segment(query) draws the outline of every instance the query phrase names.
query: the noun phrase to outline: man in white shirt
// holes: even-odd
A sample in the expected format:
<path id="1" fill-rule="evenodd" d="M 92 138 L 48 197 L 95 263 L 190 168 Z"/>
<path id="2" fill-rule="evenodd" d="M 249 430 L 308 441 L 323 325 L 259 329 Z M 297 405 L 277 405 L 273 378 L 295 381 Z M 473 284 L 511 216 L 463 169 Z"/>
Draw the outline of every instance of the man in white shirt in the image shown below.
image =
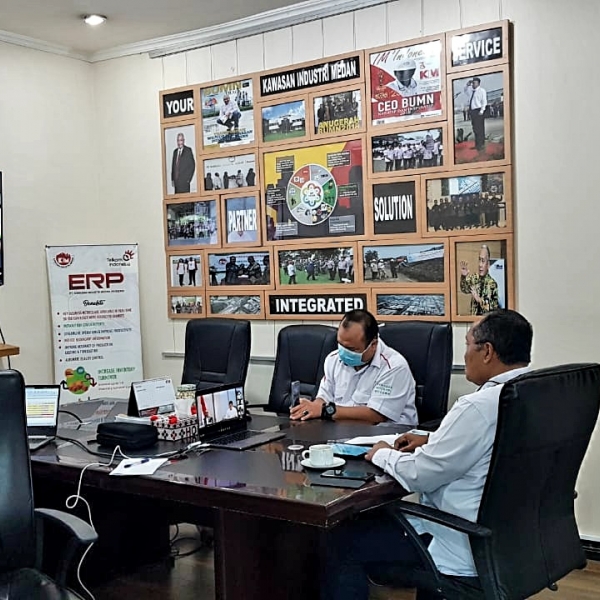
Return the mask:
<path id="1" fill-rule="evenodd" d="M 231 419 L 238 418 L 238 412 L 234 405 L 232 401 L 229 401 L 228 408 L 226 412 L 225 417 L 226 420 Z"/>
<path id="2" fill-rule="evenodd" d="M 485 89 L 481 87 L 481 83 L 480 78 L 475 77 L 466 85 L 465 92 L 469 97 L 469 104 L 471 121 L 475 140 L 475 146 L 478 151 L 482 151 L 485 146 L 485 111 L 487 104 L 487 94 Z"/>
<path id="3" fill-rule="evenodd" d="M 459 398 L 443 420 L 438 430 L 428 435 L 405 434 L 396 441 L 395 448 L 383 443 L 376 444 L 366 457 L 396 479 L 408 492 L 419 492 L 421 503 L 476 522 L 491 458 L 496 432 L 499 396 L 504 383 L 528 371 L 533 333 L 530 323 L 516 311 L 499 310 L 489 313 L 470 329 L 466 338 L 465 365 L 467 379 L 480 386 L 477 391 Z M 370 564 L 404 563 L 408 571 L 419 565 L 419 558 L 401 527 L 388 514 L 373 510 L 365 516 L 333 530 L 328 539 L 322 584 L 322 600 L 368 600 L 367 570 Z M 410 522 L 419 534 L 430 536 L 429 551 L 438 569 L 446 575 L 472 577 L 477 575 L 467 535 L 412 516 Z"/>
<path id="4" fill-rule="evenodd" d="M 303 421 L 320 418 L 334 420 L 347 419 L 364 421 L 375 424 L 387 421 L 410 425 L 418 424 L 415 403 L 415 382 L 407 362 L 401 354 L 386 345 L 379 337 L 379 329 L 375 317 L 366 310 L 354 310 L 345 314 L 338 329 L 338 349 L 325 357 L 324 374 L 315 401 L 301 398 L 298 404 L 290 409 L 290 419 Z"/>
<path id="5" fill-rule="evenodd" d="M 296 284 L 296 268 L 293 261 L 289 259 L 287 266 L 287 274 L 289 278 L 288 283 L 289 285 Z"/>
<path id="6" fill-rule="evenodd" d="M 231 132 L 234 128 L 236 132 L 239 127 L 239 121 L 241 117 L 241 113 L 236 102 L 227 95 L 223 96 L 223 103 L 220 108 L 219 118 L 217 119 L 217 123 L 226 127 L 228 132 Z"/>

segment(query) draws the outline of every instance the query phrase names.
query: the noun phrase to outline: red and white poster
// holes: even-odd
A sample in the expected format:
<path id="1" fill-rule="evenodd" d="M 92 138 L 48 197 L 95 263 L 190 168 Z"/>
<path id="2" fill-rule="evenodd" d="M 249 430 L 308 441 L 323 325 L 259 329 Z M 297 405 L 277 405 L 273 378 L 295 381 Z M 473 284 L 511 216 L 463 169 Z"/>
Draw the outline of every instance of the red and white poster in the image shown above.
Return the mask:
<path id="1" fill-rule="evenodd" d="M 109 397 L 128 397 L 131 383 L 143 379 L 140 326 L 138 252 L 138 244 L 111 245 L 47 246 L 46 250 L 52 314 L 55 380 L 63 389 L 61 402 L 70 402 Z"/>
<path id="2" fill-rule="evenodd" d="M 429 42 L 387 50 L 370 54 L 370 69 L 372 120 L 373 125 L 389 124 L 428 117 L 442 116 L 442 45 L 440 39 Z"/>

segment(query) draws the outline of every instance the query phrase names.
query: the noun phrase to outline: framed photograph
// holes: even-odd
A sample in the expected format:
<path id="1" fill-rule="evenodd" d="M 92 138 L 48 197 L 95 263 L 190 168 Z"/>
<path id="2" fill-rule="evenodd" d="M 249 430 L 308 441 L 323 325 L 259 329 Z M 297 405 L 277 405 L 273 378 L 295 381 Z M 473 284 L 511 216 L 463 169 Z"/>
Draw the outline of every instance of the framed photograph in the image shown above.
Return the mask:
<path id="1" fill-rule="evenodd" d="M 491 311 L 500 308 L 514 308 L 513 244 L 511 235 L 506 236 L 479 236 L 475 238 L 457 238 L 451 241 L 451 272 L 453 321 L 473 321 Z"/>
<path id="2" fill-rule="evenodd" d="M 229 318 L 254 319 L 265 319 L 264 292 L 248 292 L 244 293 L 232 292 L 227 291 L 227 293 L 221 294 L 208 294 L 207 299 L 207 312 L 208 316 L 223 316 Z"/>
<path id="3" fill-rule="evenodd" d="M 172 319 L 183 319 L 202 318 L 206 316 L 204 306 L 204 295 L 185 295 L 169 294 L 169 317 Z"/>
<path id="4" fill-rule="evenodd" d="M 229 247 L 252 246 L 261 244 L 260 197 L 256 191 L 255 193 L 240 193 L 232 195 L 222 196 L 222 203 L 223 225 L 222 230 L 224 234 L 223 247 Z"/>
<path id="5" fill-rule="evenodd" d="M 179 252 L 169 252 L 167 255 L 168 279 L 168 287 L 179 291 L 183 288 L 199 288 L 203 287 L 203 256 L 199 253 L 191 253 L 183 254 Z"/>
<path id="6" fill-rule="evenodd" d="M 277 288 L 299 289 L 304 288 L 313 288 L 317 286 L 332 286 L 353 284 L 355 280 L 354 270 L 356 251 L 356 245 L 350 244 L 342 246 L 304 246 L 296 248 L 275 249 L 275 261 L 277 276 Z"/>
<path id="7" fill-rule="evenodd" d="M 425 199 L 423 219 L 424 227 L 423 235 L 439 236 L 443 232 L 447 235 L 480 235 L 486 231 L 499 232 L 512 232 L 512 187 L 510 167 L 502 167 L 496 170 L 484 172 L 482 170 L 458 172 L 450 177 L 437 178 L 422 176 L 423 195 Z"/>
<path id="8" fill-rule="evenodd" d="M 172 127 L 164 127 L 163 132 L 163 153 L 165 192 L 167 196 L 173 195 L 198 193 L 196 166 L 196 129 L 194 124 L 183 124 Z"/>
<path id="9" fill-rule="evenodd" d="M 391 237 L 395 238 L 399 235 L 406 237 L 417 237 L 419 230 L 418 216 L 420 208 L 419 196 L 421 192 L 419 177 L 390 179 L 372 184 L 370 188 L 370 199 L 366 204 L 369 228 L 368 233 L 380 237 Z"/>
<path id="10" fill-rule="evenodd" d="M 447 56 L 447 69 L 449 73 L 459 71 L 472 69 L 476 66 L 494 66 L 507 63 L 509 59 L 509 22 L 505 20 L 499 22 L 476 26 L 446 33 L 446 41 L 448 49 Z"/>
<path id="11" fill-rule="evenodd" d="M 420 122 L 445 120 L 444 82 L 445 78 L 444 47 L 444 36 L 433 36 L 428 38 L 420 38 L 400 45 L 396 44 L 376 49 L 369 52 L 369 67 L 367 88 L 370 92 L 370 118 L 372 126 L 383 126 L 419 120 Z"/>
<path id="12" fill-rule="evenodd" d="M 205 274 L 208 291 L 215 291 L 219 288 L 228 287 L 239 289 L 273 289 L 274 285 L 271 273 L 272 256 L 269 250 L 257 248 L 236 249 L 229 252 L 212 253 L 207 251 L 206 258 L 206 269 Z"/>
<path id="13" fill-rule="evenodd" d="M 475 165 L 488 166 L 509 164 L 511 160 L 510 127 L 510 81 L 508 65 L 491 69 L 465 72 L 448 78 L 448 102 L 452 112 L 453 142 L 450 146 L 451 163 L 455 165 Z"/>
<path id="14" fill-rule="evenodd" d="M 447 290 L 438 291 L 424 290 L 391 290 L 376 289 L 372 290 L 374 311 L 375 316 L 383 321 L 412 320 L 410 319 L 433 321 L 450 321 L 450 309 L 449 294 Z"/>
<path id="15" fill-rule="evenodd" d="M 326 94 L 320 93 L 310 95 L 311 118 L 312 126 L 311 135 L 312 139 L 318 139 L 356 133 L 365 132 L 365 116 L 364 93 L 362 87 L 353 86 L 337 91 L 333 91 Z"/>
<path id="16" fill-rule="evenodd" d="M 228 193 L 243 190 L 248 191 L 258 189 L 258 169 L 256 153 L 241 153 L 203 159 L 202 182 L 202 194 L 211 195 L 217 193 Z"/>
<path id="17" fill-rule="evenodd" d="M 166 123 L 177 122 L 183 120 L 189 120 L 195 117 L 195 113 L 197 101 L 194 88 L 187 86 L 182 88 L 172 89 L 167 92 L 163 91 L 160 92 L 161 122 Z"/>
<path id="18" fill-rule="evenodd" d="M 219 221 L 218 204 L 217 200 L 207 200 L 202 199 L 188 202 L 166 202 L 165 207 L 165 231 L 166 247 L 171 248 L 183 246 L 204 246 L 211 245 L 216 246 L 220 244 L 218 227 Z"/>
<path id="19" fill-rule="evenodd" d="M 202 122 L 202 146 L 205 151 L 217 151 L 232 147 L 256 144 L 254 113 L 254 91 L 252 79 L 248 78 L 217 82 L 209 86 L 200 88 L 200 95 Z"/>
<path id="20" fill-rule="evenodd" d="M 374 244 L 367 242 L 359 244 L 360 259 L 359 263 L 360 283 L 375 286 L 385 286 L 392 285 L 396 287 L 411 286 L 448 285 L 448 266 L 449 262 L 447 247 L 444 241 L 432 241 L 427 243 L 405 244 Z"/>
<path id="21" fill-rule="evenodd" d="M 266 219 L 263 239 L 268 242 L 287 243 L 291 240 L 302 239 L 330 242 L 332 236 L 362 236 L 364 232 L 363 189 L 363 169 L 364 141 L 359 139 L 348 140 L 323 144 L 309 143 L 297 148 L 263 152 L 263 178 Z"/>
<path id="22" fill-rule="evenodd" d="M 296 100 L 290 100 L 277 104 L 261 105 L 260 108 L 262 123 L 262 144 L 291 143 L 307 139 L 308 137 L 307 126 L 307 100 L 305 98 Z"/>
<path id="23" fill-rule="evenodd" d="M 296 293 L 286 290 L 266 293 L 266 303 L 267 319 L 300 320 L 320 320 L 328 321 L 337 320 L 350 310 L 359 309 L 368 310 L 371 302 L 371 296 L 368 290 L 353 292 L 346 291 L 342 288 L 321 288 L 310 293 L 306 291 Z"/>
<path id="24" fill-rule="evenodd" d="M 403 128 L 401 132 L 384 134 L 370 135 L 368 141 L 368 146 L 370 154 L 369 167 L 369 177 L 374 178 L 389 177 L 393 175 L 399 177 L 426 172 L 435 172 L 444 170 L 445 156 L 446 149 L 444 145 L 447 137 L 447 129 L 446 124 L 440 124 L 427 127 L 419 127 Z"/>

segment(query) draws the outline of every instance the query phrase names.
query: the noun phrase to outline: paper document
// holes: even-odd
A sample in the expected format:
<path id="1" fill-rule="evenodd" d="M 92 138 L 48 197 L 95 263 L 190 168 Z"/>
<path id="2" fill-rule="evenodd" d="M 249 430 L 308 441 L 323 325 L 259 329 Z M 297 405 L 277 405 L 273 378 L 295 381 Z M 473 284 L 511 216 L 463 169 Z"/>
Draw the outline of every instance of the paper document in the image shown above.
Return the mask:
<path id="1" fill-rule="evenodd" d="M 350 439 L 345 441 L 344 443 L 349 444 L 359 445 L 372 446 L 381 441 L 385 442 L 393 446 L 395 440 L 403 434 L 386 434 L 388 435 L 366 436 L 361 436 Z"/>
<path id="2" fill-rule="evenodd" d="M 124 476 L 145 475 L 153 475 L 157 469 L 167 462 L 168 458 L 152 459 L 131 458 L 133 459 L 125 459 L 114 469 L 110 473 L 110 475 Z"/>

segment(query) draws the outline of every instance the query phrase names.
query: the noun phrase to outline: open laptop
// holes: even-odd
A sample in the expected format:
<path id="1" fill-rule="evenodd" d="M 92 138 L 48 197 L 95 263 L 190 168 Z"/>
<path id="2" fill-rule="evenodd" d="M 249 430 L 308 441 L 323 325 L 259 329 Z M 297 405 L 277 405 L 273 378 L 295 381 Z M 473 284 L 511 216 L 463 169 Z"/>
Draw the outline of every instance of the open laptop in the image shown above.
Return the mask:
<path id="1" fill-rule="evenodd" d="M 256 447 L 286 436 L 285 432 L 279 431 L 266 432 L 249 430 L 247 426 L 246 409 L 243 385 L 233 385 L 221 386 L 204 390 L 197 395 L 196 401 L 199 424 L 199 439 L 211 447 L 236 450 L 243 450 Z"/>
<path id="2" fill-rule="evenodd" d="M 30 450 L 36 450 L 44 446 L 54 440 L 57 432 L 60 391 L 60 385 L 25 385 L 25 395 L 28 439 Z"/>

